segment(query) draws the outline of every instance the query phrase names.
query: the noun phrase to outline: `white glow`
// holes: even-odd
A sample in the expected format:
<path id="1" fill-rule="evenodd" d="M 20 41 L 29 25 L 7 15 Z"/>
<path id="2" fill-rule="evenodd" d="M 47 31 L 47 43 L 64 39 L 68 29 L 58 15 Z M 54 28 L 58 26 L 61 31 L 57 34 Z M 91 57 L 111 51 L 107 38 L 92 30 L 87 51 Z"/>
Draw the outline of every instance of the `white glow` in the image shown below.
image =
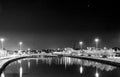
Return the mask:
<path id="1" fill-rule="evenodd" d="M 97 71 L 95 74 L 95 77 L 99 77 L 99 73 Z"/>
<path id="2" fill-rule="evenodd" d="M 21 60 L 17 60 L 19 61 L 17 62 L 21 64 Z"/>
<path id="3" fill-rule="evenodd" d="M 83 67 L 81 65 L 80 70 L 80 74 L 84 73 L 83 72 Z"/>
<path id="4" fill-rule="evenodd" d="M 99 42 L 99 39 L 97 38 L 95 38 L 95 42 Z"/>
<path id="5" fill-rule="evenodd" d="M 23 72 L 23 68 L 21 66 L 19 70 L 20 72 L 19 77 L 22 77 Z"/>
<path id="6" fill-rule="evenodd" d="M 3 38 L 1 38 L 0 41 L 3 42 L 6 40 Z"/>
<path id="7" fill-rule="evenodd" d="M 2 49 L 3 50 L 4 46 L 3 48 L 3 43 L 5 40 L 6 39 L 2 38 L 0 40 L 1 41 Z"/>
<path id="8" fill-rule="evenodd" d="M 28 51 L 30 51 L 30 48 L 28 48 Z"/>
<path id="9" fill-rule="evenodd" d="M 78 43 L 81 45 L 84 43 L 81 41 Z"/>
<path id="10" fill-rule="evenodd" d="M 3 73 L 2 72 L 1 77 L 5 77 L 5 74 Z"/>
<path id="11" fill-rule="evenodd" d="M 20 45 L 24 44 L 22 43 L 24 42 L 19 42 Z"/>
<path id="12" fill-rule="evenodd" d="M 30 62 L 28 60 L 28 67 L 30 70 Z"/>

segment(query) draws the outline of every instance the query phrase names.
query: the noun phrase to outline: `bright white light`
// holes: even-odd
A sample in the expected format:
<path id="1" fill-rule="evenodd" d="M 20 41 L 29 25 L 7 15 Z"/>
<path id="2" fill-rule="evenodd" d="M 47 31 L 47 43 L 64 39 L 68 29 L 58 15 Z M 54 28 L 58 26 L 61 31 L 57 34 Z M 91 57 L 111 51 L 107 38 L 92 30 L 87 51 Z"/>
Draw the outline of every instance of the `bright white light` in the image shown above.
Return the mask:
<path id="1" fill-rule="evenodd" d="M 99 73 L 97 71 L 95 74 L 95 77 L 99 77 Z"/>
<path id="2" fill-rule="evenodd" d="M 83 67 L 81 65 L 80 70 L 80 74 L 84 73 L 83 72 Z"/>
<path id="3" fill-rule="evenodd" d="M 6 40 L 3 38 L 1 38 L 0 41 L 3 42 Z"/>
<path id="4" fill-rule="evenodd" d="M 99 39 L 97 38 L 95 38 L 95 42 L 99 42 Z"/>
<path id="5" fill-rule="evenodd" d="M 22 77 L 23 72 L 23 68 L 21 66 L 19 70 L 20 72 L 20 73 L 19 77 Z"/>
<path id="6" fill-rule="evenodd" d="M 24 44 L 22 43 L 24 42 L 19 42 L 20 45 Z"/>
<path id="7" fill-rule="evenodd" d="M 81 41 L 78 43 L 81 45 L 84 43 Z"/>
<path id="8" fill-rule="evenodd" d="M 1 41 L 2 49 L 3 50 L 4 46 L 3 48 L 3 43 L 5 40 L 6 39 L 2 38 L 0 40 Z"/>
<path id="9" fill-rule="evenodd" d="M 3 73 L 2 72 L 1 77 L 5 77 L 5 74 Z"/>

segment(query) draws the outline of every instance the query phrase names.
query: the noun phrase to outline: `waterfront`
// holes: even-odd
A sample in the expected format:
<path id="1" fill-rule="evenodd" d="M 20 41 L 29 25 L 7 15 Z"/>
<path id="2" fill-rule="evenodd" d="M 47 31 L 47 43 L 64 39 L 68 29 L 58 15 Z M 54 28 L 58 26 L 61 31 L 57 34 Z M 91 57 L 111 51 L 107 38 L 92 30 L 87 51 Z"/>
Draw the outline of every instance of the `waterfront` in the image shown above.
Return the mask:
<path id="1" fill-rule="evenodd" d="M 47 57 L 39 56 L 41 57 L 33 58 L 26 58 L 15 61 L 9 64 L 3 72 L 2 71 L 1 77 L 41 77 L 39 76 L 46 77 L 81 77 L 79 76 L 84 77 L 113 77 L 114 74 L 115 77 L 119 77 L 120 75 L 119 73 L 120 71 L 119 67 L 113 66 L 106 64 L 104 64 L 92 61 L 80 59 L 67 57 Z"/>

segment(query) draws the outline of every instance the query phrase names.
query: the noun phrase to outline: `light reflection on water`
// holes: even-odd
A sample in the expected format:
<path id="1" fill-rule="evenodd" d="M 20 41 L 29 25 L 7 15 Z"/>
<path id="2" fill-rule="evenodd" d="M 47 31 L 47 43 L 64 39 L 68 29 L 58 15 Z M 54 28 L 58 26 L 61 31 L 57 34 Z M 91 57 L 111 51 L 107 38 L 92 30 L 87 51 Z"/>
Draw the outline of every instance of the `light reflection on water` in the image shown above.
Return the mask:
<path id="1" fill-rule="evenodd" d="M 1 77 L 5 77 L 4 71 L 3 73 L 2 71 Z"/>
<path id="2" fill-rule="evenodd" d="M 30 61 L 28 61 L 28 67 L 30 70 Z"/>
<path id="3" fill-rule="evenodd" d="M 19 77 L 22 77 L 23 73 L 23 68 L 24 67 L 20 66 L 19 71 Z"/>
<path id="4" fill-rule="evenodd" d="M 80 66 L 80 74 L 84 73 L 83 72 L 83 66 Z"/>
<path id="5" fill-rule="evenodd" d="M 95 74 L 95 77 L 99 77 L 99 73 L 97 71 Z"/>
<path id="6" fill-rule="evenodd" d="M 85 66 L 90 67 L 90 66 L 95 67 L 101 70 L 110 71 L 114 70 L 115 69 L 117 68 L 114 66 L 109 65 L 96 62 L 92 61 L 85 60 L 74 58 L 66 57 L 64 57 L 60 59 L 59 58 L 55 59 L 55 63 L 58 64 L 64 64 L 65 66 L 66 67 L 70 65 L 77 64 L 75 65 L 80 65 L 81 70 L 82 69 L 84 68 L 82 67 L 81 66 L 81 65 Z M 48 58 L 48 59 L 47 58 L 43 60 L 44 61 L 45 60 L 48 62 L 51 62 L 52 60 Z M 51 61 L 47 61 L 47 60 L 49 60 Z"/>
<path id="7" fill-rule="evenodd" d="M 27 71 L 32 69 L 31 67 L 34 65 L 38 66 L 42 63 L 47 64 L 50 66 L 53 64 L 60 65 L 64 65 L 65 70 L 66 69 L 74 65 L 77 65 L 78 66 L 79 74 L 83 75 L 81 74 L 85 73 L 86 70 L 84 69 L 87 67 L 91 67 L 95 69 L 95 72 L 93 77 L 100 77 L 100 72 L 98 71 L 111 71 L 116 69 L 117 67 L 109 65 L 96 62 L 92 61 L 79 59 L 75 58 L 65 57 L 57 58 L 59 57 L 41 57 L 39 58 L 27 58 L 15 61 L 9 64 L 7 68 L 3 72 L 1 75 L 1 77 L 9 77 L 9 76 L 6 76 L 6 73 L 18 73 L 18 76 L 16 77 L 24 77 L 24 73 L 28 72 Z M 16 68 L 12 71 L 9 70 L 13 69 L 14 68 L 12 67 Z M 23 70 L 24 68 L 24 72 Z M 10 76 L 10 77 L 11 77 L 13 76 Z M 34 61 L 36 62 L 33 62 Z M 11 67 L 13 68 L 10 68 Z"/>
<path id="8" fill-rule="evenodd" d="M 38 65 L 38 58 L 36 58 L 36 65 Z"/>

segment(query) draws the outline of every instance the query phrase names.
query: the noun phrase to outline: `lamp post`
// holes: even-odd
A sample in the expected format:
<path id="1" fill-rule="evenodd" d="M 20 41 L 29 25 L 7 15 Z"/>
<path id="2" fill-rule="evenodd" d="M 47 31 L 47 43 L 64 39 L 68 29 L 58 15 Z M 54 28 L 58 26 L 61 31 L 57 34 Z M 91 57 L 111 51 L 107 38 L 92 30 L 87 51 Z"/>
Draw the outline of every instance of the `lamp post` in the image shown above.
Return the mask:
<path id="1" fill-rule="evenodd" d="M 83 42 L 81 41 L 79 43 L 80 45 L 81 51 L 82 49 Z"/>
<path id="2" fill-rule="evenodd" d="M 6 40 L 3 38 L 0 39 L 2 48 L 2 51 L 4 47 L 3 46 L 3 42 Z"/>
<path id="3" fill-rule="evenodd" d="M 21 51 L 22 50 L 22 46 L 23 42 L 19 42 L 20 50 Z"/>
<path id="4" fill-rule="evenodd" d="M 94 40 L 96 44 L 96 50 L 98 48 L 98 44 L 99 40 L 98 38 L 94 38 L 96 39 Z"/>

